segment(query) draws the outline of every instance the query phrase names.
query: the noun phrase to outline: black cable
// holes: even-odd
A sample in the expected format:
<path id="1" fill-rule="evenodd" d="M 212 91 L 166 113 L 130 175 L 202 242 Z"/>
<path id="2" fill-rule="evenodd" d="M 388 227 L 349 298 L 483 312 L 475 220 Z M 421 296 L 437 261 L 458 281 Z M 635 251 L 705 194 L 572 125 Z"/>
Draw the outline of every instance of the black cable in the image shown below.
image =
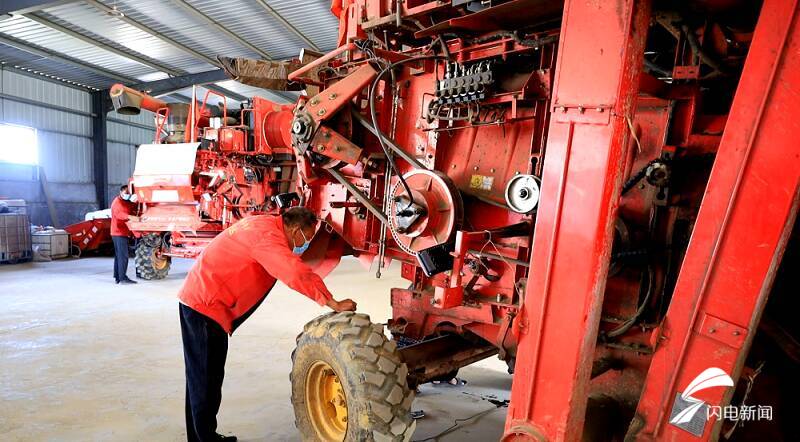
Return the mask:
<path id="1" fill-rule="evenodd" d="M 448 58 L 449 60 L 451 53 L 450 55 L 449 49 L 445 40 L 443 36 L 441 35 L 440 35 L 432 42 L 431 47 L 432 48 L 438 43 L 440 44 L 442 51 L 442 55 Z"/>
<path id="2" fill-rule="evenodd" d="M 438 55 L 429 55 L 425 56 L 418 56 L 398 61 L 387 66 L 376 76 L 372 83 L 368 92 L 368 98 L 370 109 L 370 114 L 373 126 L 380 145 L 386 156 L 391 168 L 398 177 L 409 197 L 407 208 L 414 204 L 414 199 L 410 188 L 403 177 L 389 152 L 385 136 L 379 127 L 377 121 L 377 114 L 375 106 L 375 91 L 381 79 L 392 69 L 398 66 L 408 63 L 426 60 L 439 60 L 443 59 L 447 60 L 447 57 Z"/>
<path id="3" fill-rule="evenodd" d="M 449 427 L 441 432 L 433 436 L 423 439 L 412 441 L 415 442 L 423 442 L 434 441 L 458 428 L 460 423 L 485 415 L 502 407 L 503 406 L 496 406 L 491 408 L 477 413 L 473 415 L 466 418 L 455 419 L 454 424 Z"/>

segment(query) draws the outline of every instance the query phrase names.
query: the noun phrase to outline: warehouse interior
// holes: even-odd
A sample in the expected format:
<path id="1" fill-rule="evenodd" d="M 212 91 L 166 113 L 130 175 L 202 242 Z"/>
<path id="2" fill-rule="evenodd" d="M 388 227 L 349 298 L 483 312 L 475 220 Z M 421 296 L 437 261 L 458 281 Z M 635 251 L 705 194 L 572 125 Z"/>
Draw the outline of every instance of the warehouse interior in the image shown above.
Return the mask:
<path id="1" fill-rule="evenodd" d="M 153 92 L 154 86 L 170 91 L 165 100 L 188 102 L 192 84 L 203 84 L 226 95 L 231 107 L 256 94 L 285 104 L 295 98 L 291 94 L 253 88 L 228 79 L 220 69 L 216 56 L 286 59 L 295 56 L 305 45 L 320 51 L 332 50 L 336 43 L 336 21 L 329 11 L 327 2 L 309 2 L 301 7 L 291 2 L 240 2 L 221 5 L 216 2 L 107 2 L 23 2 L 9 2 L 0 24 L 0 56 L 2 75 L 0 86 L 3 123 L 36 128 L 39 150 L 36 165 L 2 163 L 0 173 L 3 196 L 22 198 L 29 204 L 32 223 L 43 225 L 52 224 L 40 182 L 42 170 L 52 189 L 52 202 L 63 226 L 82 220 L 85 213 L 107 207 L 120 185 L 127 183 L 133 170 L 136 146 L 153 141 L 155 126 L 152 115 L 145 113 L 135 117 L 99 110 L 110 86 L 119 82 Z M 221 31 L 221 21 L 232 29 Z M 150 84 L 168 78 L 168 84 Z M 201 86 L 197 94 L 202 97 L 206 90 Z M 189 87 L 174 88 L 181 82 Z M 206 82 L 215 76 L 218 82 Z M 15 3 L 22 8 L 14 11 Z"/>
<path id="2" fill-rule="evenodd" d="M 0 0 L 0 326 L 0 432 L 2 440 L 427 442 L 450 441 L 557 442 L 799 440 L 796 397 L 800 394 L 800 324 L 795 320 L 800 282 L 800 147 L 793 134 L 800 130 L 800 0 L 38 0 Z"/>
<path id="3" fill-rule="evenodd" d="M 122 115 L 104 108 L 110 86 L 118 82 L 142 90 L 162 89 L 160 96 L 167 102 L 189 102 L 194 83 L 198 99 L 210 89 L 224 94 L 230 108 L 256 95 L 282 104 L 293 102 L 299 93 L 255 88 L 226 78 L 215 55 L 283 60 L 296 56 L 301 47 L 327 52 L 336 46 L 337 22 L 326 1 L 239 1 L 233 2 L 93 1 L 5 2 L 0 27 L 0 129 L 4 143 L 0 160 L 0 199 L 24 200 L 31 225 L 64 227 L 84 220 L 85 214 L 106 208 L 133 174 L 137 146 L 153 142 L 155 126 L 152 114 Z M 185 440 L 183 372 L 176 295 L 192 261 L 181 262 L 167 280 L 122 289 L 111 280 L 111 258 L 91 257 L 0 265 L 0 285 L 7 307 L 0 328 L 3 386 L 0 392 L 0 431 L 6 440 Z M 242 359 L 229 361 L 220 431 L 236 432 L 242 441 L 299 440 L 294 427 L 287 380 L 294 337 L 303 324 L 324 311 L 281 287 L 231 343 L 231 353 Z M 470 388 L 445 385 L 430 389 L 430 396 L 448 399 L 416 405 L 429 416 L 417 434 L 425 438 L 449 427 L 454 420 L 491 409 L 493 415 L 476 417 L 476 422 L 493 423 L 486 429 L 469 424 L 440 440 L 460 440 L 467 433 L 478 440 L 499 437 L 505 413 L 485 399 L 507 398 L 510 378 L 501 364 L 491 361 L 463 376 Z M 326 280 L 332 291 L 359 300 L 375 321 L 389 317 L 388 288 L 400 283 L 395 265 L 379 280 L 350 261 Z M 15 130 L 34 132 L 29 144 L 6 144 Z M 297 312 L 289 319 L 280 314 L 287 310 Z M 57 291 L 59 299 L 40 296 Z M 365 285 L 356 292 L 349 287 Z"/>

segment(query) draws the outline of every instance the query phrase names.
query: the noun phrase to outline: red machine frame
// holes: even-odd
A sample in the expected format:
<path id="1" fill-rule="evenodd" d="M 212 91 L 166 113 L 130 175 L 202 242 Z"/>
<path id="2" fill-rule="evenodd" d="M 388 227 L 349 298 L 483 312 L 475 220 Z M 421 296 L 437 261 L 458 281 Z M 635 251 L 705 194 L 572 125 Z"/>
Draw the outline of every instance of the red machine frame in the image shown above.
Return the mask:
<path id="1" fill-rule="evenodd" d="M 470 14 L 453 13 L 457 2 L 355 0 L 334 2 L 333 12 L 340 17 L 339 48 L 289 76 L 323 91 L 300 102 L 295 112 L 293 133 L 304 200 L 328 223 L 323 260 L 331 267 L 342 253 L 353 253 L 367 264 L 392 259 L 402 260 L 402 276 L 412 282 L 412 288 L 392 290 L 393 317 L 389 329 L 400 337 L 423 341 L 441 334 L 480 336 L 486 344 L 436 360 L 445 368 L 426 366 L 426 379 L 495 353 L 512 362 L 514 379 L 504 441 L 579 440 L 585 430 L 589 394 L 608 391 L 635 405 L 625 440 L 706 440 L 718 438 L 723 425 L 712 417 L 698 435 L 669 424 L 676 396 L 704 369 L 717 366 L 738 381 L 797 213 L 800 147 L 791 140 L 797 103 L 791 93 L 798 83 L 796 0 L 765 0 L 754 32 L 731 35 L 725 27 L 673 25 L 669 18 L 646 1 L 507 1 Z M 410 107 L 430 104 L 424 82 L 442 72 L 434 47 L 440 43 L 450 60 L 467 64 L 531 53 L 531 36 L 490 34 L 515 14 L 561 14 L 560 29 L 536 28 L 542 62 L 517 91 L 496 93 L 481 103 L 503 106 L 502 137 L 532 137 L 531 164 L 524 172 L 542 178 L 540 201 L 534 220 L 498 207 L 495 193 L 469 195 L 470 179 L 480 188 L 488 177 L 505 183 L 513 174 L 474 177 L 480 168 L 498 169 L 490 155 L 469 163 L 473 149 L 491 150 L 478 126 L 472 126 L 471 138 L 447 132 L 456 141 L 443 147 L 422 139 L 421 133 L 438 134 L 441 126 L 426 126 Z M 691 238 L 671 274 L 677 279 L 663 314 L 621 332 L 623 340 L 608 341 L 617 318 L 631 315 L 652 300 L 641 295 L 642 281 L 612 273 L 615 248 L 627 233 L 618 220 L 624 215 L 635 225 L 648 225 L 649 207 L 665 207 L 679 200 L 682 208 L 665 208 L 658 226 L 668 248 L 678 220 L 689 220 Z M 384 229 L 400 211 L 386 205 L 410 193 L 429 207 L 441 201 L 473 223 L 471 231 L 429 214 L 413 234 L 434 236 L 434 244 L 442 243 L 436 232 L 452 233 L 453 272 L 428 276 L 398 235 L 386 242 Z M 715 79 L 724 70 L 699 45 L 750 47 L 730 107 L 722 112 L 705 112 L 698 83 Z M 709 178 L 698 172 L 677 199 L 635 184 L 634 173 L 685 157 L 715 156 Z M 655 77 L 658 67 L 642 66 L 653 23 L 661 23 L 678 41 L 668 85 Z M 380 136 L 364 115 L 371 96 L 363 91 L 371 82 L 381 98 L 372 108 L 406 179 L 422 183 L 402 188 L 390 171 L 370 134 Z M 729 405 L 735 390 L 707 389 L 697 396 L 708 405 Z M 409 68 L 395 71 L 394 86 L 367 62 L 376 58 Z M 487 274 L 466 270 L 469 261 L 485 257 L 501 263 Z M 691 7 L 716 12 L 742 4 L 697 0 Z M 430 195 L 452 186 L 471 200 L 460 208 L 457 200 Z M 650 268 L 647 285 L 667 285 L 668 271 Z M 624 362 L 629 371 L 601 367 L 608 358 Z M 335 74 L 321 79 L 307 76 L 323 67 Z M 470 31 L 476 38 L 443 37 L 453 31 Z M 536 233 L 527 238 L 514 230 L 526 226 Z M 364 45 L 364 39 L 385 40 L 371 48 Z M 431 37 L 428 47 L 408 46 Z M 408 31 L 407 21 L 415 22 L 421 30 Z M 431 169 L 426 177 L 411 172 Z M 704 63 L 714 71 L 703 75 Z"/>
<path id="2" fill-rule="evenodd" d="M 255 152 L 276 149 L 293 155 L 299 199 L 324 221 L 304 259 L 326 275 L 346 253 L 379 268 L 394 258 L 411 287 L 392 289 L 390 331 L 396 336 L 412 385 L 451 375 L 459 368 L 497 353 L 515 374 L 503 441 L 580 440 L 595 423 L 589 411 L 596 396 L 607 396 L 623 413 L 624 429 L 613 433 L 626 440 L 711 440 L 720 437 L 723 423 L 713 416 L 693 430 L 671 424 L 679 396 L 699 373 L 713 366 L 739 382 L 799 208 L 800 146 L 791 139 L 797 131 L 800 32 L 797 0 L 764 0 L 757 19 L 746 1 L 688 0 L 683 10 L 644 0 L 508 0 L 504 1 L 334 0 L 332 10 L 339 19 L 339 47 L 289 75 L 289 80 L 310 86 L 296 106 L 278 106 L 257 99 L 253 101 Z M 210 236 L 177 234 L 171 239 L 186 252 L 164 251 L 169 256 L 192 256 L 232 221 L 217 212 Z M 708 406 L 730 405 L 735 389 L 708 388 L 695 397 Z M 204 129 L 215 139 L 242 146 L 244 124 Z M 195 117 L 195 105 L 182 141 L 196 141 L 196 127 L 211 118 L 204 104 Z M 159 116 L 157 139 L 170 115 L 162 104 L 138 98 Z M 197 157 L 197 174 L 216 160 L 210 151 Z M 187 202 L 199 201 L 203 192 L 184 184 Z M 725 23 L 726 14 L 753 19 L 738 27 Z M 533 196 L 538 204 L 523 210 L 515 207 Z M 180 232 L 203 230 L 185 225 Z"/>

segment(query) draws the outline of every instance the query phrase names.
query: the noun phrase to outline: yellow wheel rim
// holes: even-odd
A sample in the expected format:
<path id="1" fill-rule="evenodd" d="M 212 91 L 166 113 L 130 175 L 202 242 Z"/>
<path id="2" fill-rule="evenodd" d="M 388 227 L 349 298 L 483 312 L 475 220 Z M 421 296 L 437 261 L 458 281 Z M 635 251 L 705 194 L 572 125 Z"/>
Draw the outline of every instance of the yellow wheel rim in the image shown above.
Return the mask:
<path id="1" fill-rule="evenodd" d="M 320 441 L 343 441 L 347 430 L 347 423 L 348 417 L 346 397 L 339 378 L 330 365 L 322 361 L 315 361 L 307 372 L 305 387 L 306 404 L 311 422 L 318 436 Z"/>
<path id="2" fill-rule="evenodd" d="M 152 262 L 154 269 L 158 270 L 162 270 L 167 267 L 168 263 L 168 260 L 154 251 L 152 257 Z"/>

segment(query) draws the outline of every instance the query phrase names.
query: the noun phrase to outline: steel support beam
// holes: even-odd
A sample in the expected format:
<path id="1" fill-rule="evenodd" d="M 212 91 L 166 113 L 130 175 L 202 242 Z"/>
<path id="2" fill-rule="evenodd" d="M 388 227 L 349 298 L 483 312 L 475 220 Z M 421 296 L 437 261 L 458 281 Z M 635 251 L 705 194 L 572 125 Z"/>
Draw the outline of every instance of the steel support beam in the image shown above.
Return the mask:
<path id="1" fill-rule="evenodd" d="M 190 74 L 183 70 L 175 69 L 163 64 L 154 62 L 146 58 L 142 54 L 137 54 L 132 51 L 122 50 L 101 42 L 84 34 L 65 27 L 59 24 L 54 22 L 40 14 L 31 13 L 23 16 L 33 21 L 97 47 L 115 54 L 119 56 L 124 57 L 174 77 L 182 77 L 187 75 L 191 78 Z M 213 90 L 237 101 L 246 101 L 247 97 L 219 86 L 212 85 L 208 85 L 207 88 Z M 205 83 L 227 79 L 223 71 L 214 76 L 220 79 L 207 81 Z M 196 83 L 191 83 L 183 87 L 187 87 Z M 208 73 L 201 73 L 208 77 Z"/>
<path id="2" fill-rule="evenodd" d="M 163 34 L 136 21 L 125 15 L 120 16 L 116 14 L 114 16 L 125 23 L 159 39 L 171 45 L 176 48 L 189 54 L 214 66 L 221 67 L 221 64 L 215 59 L 200 53 L 170 38 Z M 161 64 L 153 63 L 129 53 L 125 51 L 119 51 L 119 55 L 126 57 L 177 77 L 181 77 L 188 74 L 184 71 L 173 69 Z M 214 85 L 215 86 L 206 86 L 235 100 L 242 102 L 249 98 L 229 90 L 223 87 Z M 86 0 L 86 3 L 105 13 L 114 14 L 112 9 L 96 0 Z M 180 5 L 190 8 L 207 20 L 212 20 L 189 5 L 179 1 L 175 1 Z M 238 40 L 248 44 L 233 34 L 228 29 L 223 28 L 226 34 L 231 35 Z M 92 44 L 99 45 L 104 49 L 109 50 L 110 46 L 101 44 L 92 40 Z M 127 82 L 130 87 L 139 87 L 134 83 Z M 226 75 L 215 81 L 227 80 Z M 264 53 L 259 53 L 266 58 L 270 58 Z M 202 85 L 211 81 L 203 81 Z M 57 24 L 50 22 L 52 24 L 58 26 Z M 289 102 L 294 100 L 287 99 Z"/>
<path id="3" fill-rule="evenodd" d="M 92 111 L 93 115 L 92 122 L 93 162 L 93 173 L 98 210 L 108 207 L 108 154 L 107 131 L 107 112 L 105 108 L 105 100 L 109 92 L 108 90 L 94 91 L 91 95 Z"/>
<path id="4" fill-rule="evenodd" d="M 148 130 L 154 130 L 156 126 L 150 126 L 139 123 L 129 121 L 117 118 L 111 117 L 107 117 L 105 121 L 138 128 Z M 113 106 L 112 109 L 106 108 L 108 113 L 111 110 L 113 110 Z"/>
<path id="5" fill-rule="evenodd" d="M 206 15 L 186 2 L 185 0 L 173 0 L 173 3 L 181 7 L 190 14 L 221 32 L 233 40 L 246 47 L 268 60 L 272 59 L 270 55 L 231 31 L 216 21 Z"/>
<path id="6" fill-rule="evenodd" d="M 43 102 L 15 96 L 3 93 L 0 93 L 0 99 L 11 101 L 52 110 L 58 111 L 95 119 L 98 115 L 93 111 L 87 112 Z M 154 127 L 111 117 L 107 117 L 106 121 L 153 131 Z M 51 130 L 36 129 L 42 131 L 63 134 L 73 136 L 82 137 L 83 135 Z M 108 103 L 106 103 L 106 111 L 112 110 Z M 108 101 L 108 97 L 104 97 L 104 100 Z"/>
<path id="7" fill-rule="evenodd" d="M 115 15 L 116 18 L 133 27 L 134 27 L 167 43 L 178 49 L 187 53 L 214 66 L 221 67 L 221 65 L 216 59 L 209 57 L 194 50 L 151 28 L 140 23 L 126 15 L 120 16 Z M 85 0 L 86 3 L 105 13 L 114 14 L 112 9 L 96 0 Z M 218 91 L 222 91 L 232 98 L 237 99 L 236 96 L 243 97 L 216 85 Z M 269 91 L 283 98 L 288 102 L 293 102 L 296 100 L 293 97 L 282 94 L 276 91 Z M 235 38 L 239 39 L 239 37 L 234 35 Z M 270 59 L 268 56 L 264 58 Z"/>
<path id="8" fill-rule="evenodd" d="M 82 33 L 70 29 L 52 21 L 40 13 L 23 14 L 25 18 L 57 31 L 91 45 L 125 58 L 129 59 L 158 71 L 164 72 L 174 76 L 181 75 L 182 71 L 175 70 L 163 64 L 157 63 L 150 60 L 141 55 L 128 50 L 122 50 L 101 42 Z"/>
<path id="9" fill-rule="evenodd" d="M 78 2 L 80 0 L 0 0 L 0 15 L 14 13 L 18 15 L 23 14 L 61 5 Z"/>
<path id="10" fill-rule="evenodd" d="M 35 106 L 76 115 L 88 117 L 94 117 L 95 115 L 90 112 L 85 112 L 80 110 L 62 106 L 54 105 L 52 104 L 17 96 L 4 93 L 0 93 L 0 99 L 3 99 L 24 104 Z"/>
<path id="11" fill-rule="evenodd" d="M 17 67 L 7 64 L 0 64 L 0 71 L 5 70 L 13 71 L 14 73 L 31 78 L 48 82 L 54 84 L 71 88 L 82 92 L 86 92 L 89 86 L 66 78 L 60 80 L 52 76 L 48 77 L 49 73 L 37 73 L 34 70 L 22 67 Z"/>
<path id="12" fill-rule="evenodd" d="M 113 16 L 117 19 L 127 24 L 159 39 L 171 45 L 176 48 L 189 54 L 214 66 L 220 66 L 217 60 L 207 56 L 188 47 L 155 30 L 144 25 L 126 15 L 122 15 L 116 14 L 114 10 L 96 0 L 83 0 L 88 4 L 105 13 Z"/>
<path id="13" fill-rule="evenodd" d="M 800 106 L 795 87 L 800 81 L 800 3 L 796 0 L 765 0 L 763 5 L 727 122 L 666 316 L 651 342 L 659 343 L 650 366 L 635 417 L 626 440 L 693 441 L 699 438 L 670 422 L 677 398 L 699 374 L 712 366 L 721 369 L 736 381 L 740 376 L 797 214 L 800 195 L 800 145 L 793 136 L 800 131 Z M 730 403 L 735 388 L 705 388 L 691 395 L 709 406 L 724 406 Z M 700 409 L 701 440 L 720 439 L 721 420 Z"/>
<path id="14" fill-rule="evenodd" d="M 519 339 L 511 398 L 503 441 L 579 441 L 582 436 L 594 353 L 602 307 L 629 132 L 627 122 L 633 113 L 643 52 L 650 16 L 650 2 L 645 0 L 566 0 L 564 9 L 553 93 L 552 111 L 543 170 L 541 195 L 532 247 L 530 275 L 521 313 L 514 319 L 513 330 Z"/>
<path id="15" fill-rule="evenodd" d="M 293 25 L 290 23 L 264 0 L 255 0 L 259 5 L 283 25 L 284 27 L 292 32 L 304 41 L 312 49 L 321 53 L 321 49 L 309 38 Z"/>
<path id="16" fill-rule="evenodd" d="M 49 59 L 85 70 L 105 77 L 124 82 L 135 82 L 135 80 L 104 69 L 97 66 L 82 62 L 67 56 L 59 54 L 37 46 L 35 46 L 4 34 L 0 34 L 0 43 L 40 57 Z"/>

